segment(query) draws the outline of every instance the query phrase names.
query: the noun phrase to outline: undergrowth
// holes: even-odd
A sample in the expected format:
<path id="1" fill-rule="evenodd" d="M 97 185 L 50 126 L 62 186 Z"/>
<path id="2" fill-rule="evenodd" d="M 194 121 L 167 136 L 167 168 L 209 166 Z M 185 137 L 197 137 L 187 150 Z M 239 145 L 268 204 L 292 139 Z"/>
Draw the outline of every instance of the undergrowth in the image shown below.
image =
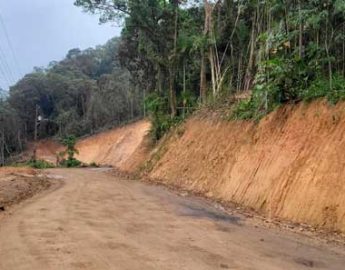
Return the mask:
<path id="1" fill-rule="evenodd" d="M 345 100 L 345 78 L 339 74 L 333 75 L 332 83 L 331 87 L 328 79 L 321 77 L 312 82 L 310 86 L 302 92 L 301 96 L 303 100 L 308 102 L 322 97 L 326 97 L 331 104 L 335 104 L 340 101 Z"/>
<path id="2" fill-rule="evenodd" d="M 332 79 L 331 85 L 329 79 L 321 76 L 309 83 L 307 87 L 303 88 L 301 84 L 297 92 L 296 90 L 297 95 L 290 99 L 284 99 L 284 93 L 282 89 L 277 86 L 268 84 L 255 86 L 252 96 L 248 99 L 239 101 L 234 107 L 232 112 L 231 119 L 238 120 L 259 120 L 279 106 L 287 102 L 301 102 L 299 101 L 309 102 L 321 98 L 326 98 L 331 105 L 334 105 L 341 101 L 345 100 L 345 79 L 341 75 L 335 74 Z"/>
<path id="3" fill-rule="evenodd" d="M 151 93 L 145 100 L 146 109 L 149 115 L 151 122 L 150 136 L 154 142 L 159 141 L 170 129 L 179 125 L 183 120 L 186 115 L 171 117 L 169 112 L 168 103 L 168 99 L 163 96 L 163 97 L 156 93 Z"/>
<path id="4" fill-rule="evenodd" d="M 44 160 L 31 160 L 24 164 L 24 165 L 28 166 L 32 168 L 39 169 L 44 169 L 55 168 L 55 165 L 51 163 Z"/>

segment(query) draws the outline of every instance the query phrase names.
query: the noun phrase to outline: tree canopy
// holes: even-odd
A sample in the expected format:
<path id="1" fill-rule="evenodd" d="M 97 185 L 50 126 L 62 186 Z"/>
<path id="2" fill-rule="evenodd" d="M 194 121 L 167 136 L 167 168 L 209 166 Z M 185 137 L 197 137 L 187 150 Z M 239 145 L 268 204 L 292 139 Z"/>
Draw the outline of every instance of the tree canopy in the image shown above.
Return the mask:
<path id="1" fill-rule="evenodd" d="M 74 3 L 86 11 L 99 14 L 101 22 L 113 21 L 122 22 L 124 26 L 120 51 L 122 56 L 122 60 L 132 74 L 142 74 L 136 77 L 147 90 L 166 98 L 169 102 L 168 108 L 172 118 L 180 115 L 179 107 L 183 107 L 185 92 L 189 91 L 202 103 L 238 92 L 251 90 L 253 94 L 250 100 L 241 103 L 236 111 L 239 117 L 260 117 L 273 109 L 277 104 L 325 96 L 334 102 L 344 95 L 343 87 L 345 68 L 345 47 L 344 43 L 345 25 L 345 6 L 343 0 L 335 0 L 289 1 L 285 0 L 251 1 L 217 0 L 219 1 L 137 0 L 78 0 Z"/>

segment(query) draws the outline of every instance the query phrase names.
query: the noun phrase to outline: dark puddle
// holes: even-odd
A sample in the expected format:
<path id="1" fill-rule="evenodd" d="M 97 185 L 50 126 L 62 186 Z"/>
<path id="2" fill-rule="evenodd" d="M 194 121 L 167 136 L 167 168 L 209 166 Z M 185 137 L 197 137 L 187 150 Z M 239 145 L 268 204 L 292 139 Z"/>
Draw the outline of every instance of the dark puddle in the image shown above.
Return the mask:
<path id="1" fill-rule="evenodd" d="M 171 205 L 178 215 L 182 216 L 186 216 L 198 219 L 206 219 L 211 220 L 217 222 L 222 222 L 236 225 L 240 225 L 241 218 L 238 216 L 233 216 L 221 210 L 216 208 L 210 203 L 203 199 L 198 198 L 192 195 L 186 197 L 182 197 L 161 187 L 157 186 L 150 186 L 148 189 L 145 185 L 144 190 L 146 194 L 157 197 L 163 202 L 167 203 Z"/>
<path id="2" fill-rule="evenodd" d="M 318 261 L 315 261 L 299 257 L 300 258 L 295 258 L 294 261 L 296 263 L 305 266 L 307 268 L 322 268 L 326 267 L 326 264 L 322 262 Z"/>
<path id="3" fill-rule="evenodd" d="M 202 218 L 212 220 L 218 222 L 225 222 L 234 224 L 239 225 L 240 217 L 234 216 L 232 216 L 226 213 L 223 213 L 219 210 L 215 209 L 210 206 L 206 205 L 201 205 L 194 202 L 182 202 L 178 205 L 180 206 L 178 210 L 179 215 L 183 216 L 187 216 L 195 218 Z"/>

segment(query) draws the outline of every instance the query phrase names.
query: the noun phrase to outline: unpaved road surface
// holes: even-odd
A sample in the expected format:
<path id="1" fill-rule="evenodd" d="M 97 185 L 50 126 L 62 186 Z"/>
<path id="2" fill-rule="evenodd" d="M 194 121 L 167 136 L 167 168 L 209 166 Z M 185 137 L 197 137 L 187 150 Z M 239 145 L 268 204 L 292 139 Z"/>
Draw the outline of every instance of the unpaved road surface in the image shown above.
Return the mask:
<path id="1" fill-rule="evenodd" d="M 101 170 L 82 169 L 72 170 L 59 170 L 50 170 L 56 181 L 63 184 L 29 200 L 14 209 L 12 214 L 0 219 L 0 270 L 8 270 L 93 269 L 97 270 L 110 269 L 175 269 L 201 270 L 206 269 L 258 269 L 262 270 L 279 269 L 345 269 L 345 258 L 343 250 L 329 247 L 302 236 L 252 226 L 238 216 L 228 216 L 208 203 L 196 198 L 180 197 L 160 187 L 152 186 L 143 183 L 118 179 Z"/>

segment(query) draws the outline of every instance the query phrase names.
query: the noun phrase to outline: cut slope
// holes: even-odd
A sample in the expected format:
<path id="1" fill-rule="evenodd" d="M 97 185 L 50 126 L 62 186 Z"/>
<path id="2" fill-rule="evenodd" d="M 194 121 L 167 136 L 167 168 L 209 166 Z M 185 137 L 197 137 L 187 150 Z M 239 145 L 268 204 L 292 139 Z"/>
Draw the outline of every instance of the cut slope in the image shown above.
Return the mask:
<path id="1" fill-rule="evenodd" d="M 76 147 L 80 153 L 75 157 L 85 163 L 96 163 L 100 165 L 106 165 L 113 166 L 125 171 L 131 171 L 137 168 L 146 158 L 146 136 L 150 127 L 150 122 L 143 120 L 121 127 L 112 129 L 83 139 L 77 142 Z M 64 147 L 60 144 L 52 140 L 43 140 L 38 143 L 37 148 L 37 157 L 40 159 L 46 160 L 55 164 L 57 157 L 57 153 L 63 151 Z"/>
<path id="2" fill-rule="evenodd" d="M 201 120 L 195 117 L 188 121 L 184 127 L 184 134 L 180 137 L 171 138 L 166 147 L 168 149 L 149 175 L 153 178 L 194 191 L 203 193 L 213 198 L 234 202 L 259 211 L 272 218 L 276 217 L 302 223 L 307 223 L 333 230 L 345 231 L 345 114 L 344 103 L 331 107 L 323 102 L 317 102 L 308 105 L 302 104 L 295 106 L 286 106 L 274 112 L 257 124 L 241 121 L 230 122 Z"/>
<path id="3" fill-rule="evenodd" d="M 86 163 L 96 162 L 97 164 L 113 166 L 124 170 L 128 170 L 132 169 L 142 162 L 143 162 L 146 156 L 138 156 L 138 153 L 142 151 L 144 141 L 150 127 L 150 123 L 147 121 L 141 121 L 118 128 L 86 138 L 78 142 L 76 146 L 79 152 L 78 159 Z"/>
<path id="4" fill-rule="evenodd" d="M 64 147 L 59 143 L 53 140 L 46 139 L 48 140 L 43 140 L 38 142 L 36 153 L 39 159 L 45 160 L 51 163 L 55 164 L 57 161 L 57 159 L 58 153 L 62 152 L 64 149 Z M 29 148 L 33 148 L 33 145 L 32 147 Z"/>

